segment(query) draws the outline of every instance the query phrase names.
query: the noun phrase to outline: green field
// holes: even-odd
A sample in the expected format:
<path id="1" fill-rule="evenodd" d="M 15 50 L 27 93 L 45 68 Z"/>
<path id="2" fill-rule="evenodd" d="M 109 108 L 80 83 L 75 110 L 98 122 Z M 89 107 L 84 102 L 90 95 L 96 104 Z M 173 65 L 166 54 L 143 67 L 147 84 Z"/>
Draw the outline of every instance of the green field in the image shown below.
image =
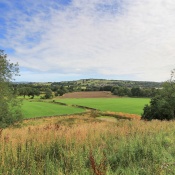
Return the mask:
<path id="1" fill-rule="evenodd" d="M 55 101 L 60 102 L 72 105 L 72 104 L 84 106 L 94 108 L 103 111 L 119 112 L 142 115 L 141 114 L 144 106 L 149 103 L 150 100 L 147 98 L 83 98 L 79 99 L 60 99 Z M 24 100 L 23 103 L 22 107 L 22 111 L 24 118 L 32 118 L 46 116 L 51 116 L 67 114 L 71 114 L 84 112 L 84 110 L 82 109 L 69 106 L 64 106 L 47 102 L 40 102 Z"/>
<path id="2" fill-rule="evenodd" d="M 56 101 L 68 104 L 73 104 L 90 107 L 93 108 L 103 111 L 121 112 L 125 113 L 136 114 L 141 115 L 143 111 L 143 107 L 147 104 L 149 103 L 150 99 L 146 98 L 82 98 L 80 99 L 62 99 L 56 100 Z"/>
<path id="3" fill-rule="evenodd" d="M 45 102 L 39 102 L 31 101 L 33 102 L 28 101 L 24 100 L 26 101 L 23 101 L 22 110 L 23 115 L 25 119 L 28 118 L 32 118 L 46 116 L 51 116 L 67 114 L 71 114 L 84 112 L 84 110 L 82 109 L 77 108 L 69 106 L 64 106 L 56 104 Z"/>

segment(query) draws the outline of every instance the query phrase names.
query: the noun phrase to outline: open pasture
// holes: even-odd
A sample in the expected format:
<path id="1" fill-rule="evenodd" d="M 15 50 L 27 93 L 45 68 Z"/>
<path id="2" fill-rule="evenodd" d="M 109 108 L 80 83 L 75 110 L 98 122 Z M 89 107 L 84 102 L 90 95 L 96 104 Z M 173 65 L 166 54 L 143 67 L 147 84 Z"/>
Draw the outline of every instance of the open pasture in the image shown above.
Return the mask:
<path id="1" fill-rule="evenodd" d="M 144 106 L 149 103 L 150 99 L 146 98 L 77 98 L 79 99 L 73 98 L 70 98 L 66 99 L 57 99 L 56 101 L 68 104 L 71 104 L 85 106 L 97 109 L 103 111 L 120 112 L 132 114 L 136 114 L 141 115 L 143 111 Z"/>
<path id="2" fill-rule="evenodd" d="M 30 118 L 40 117 L 45 116 L 53 116 L 58 115 L 71 114 L 84 112 L 84 110 L 82 109 L 77 108 L 69 106 L 64 106 L 52 103 L 44 102 L 40 102 L 30 101 L 24 100 L 23 103 L 22 108 L 22 112 L 25 119 Z"/>

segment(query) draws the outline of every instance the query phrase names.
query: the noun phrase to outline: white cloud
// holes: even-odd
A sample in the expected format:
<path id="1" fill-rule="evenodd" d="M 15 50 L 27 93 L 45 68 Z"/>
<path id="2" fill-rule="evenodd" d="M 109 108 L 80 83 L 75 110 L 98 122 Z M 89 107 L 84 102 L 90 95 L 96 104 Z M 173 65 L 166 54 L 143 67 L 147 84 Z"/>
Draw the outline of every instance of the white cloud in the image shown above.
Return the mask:
<path id="1" fill-rule="evenodd" d="M 65 74 L 67 77 L 73 74 L 78 75 L 82 75 L 91 77 L 91 75 L 114 77 L 131 75 L 136 80 L 164 81 L 169 78 L 170 72 L 175 66 L 175 54 L 174 50 L 175 42 L 175 0 L 137 0 L 133 1 L 123 0 L 73 0 L 68 6 L 56 4 L 53 0 L 49 3 L 44 1 L 42 6 L 37 2 L 31 3 L 29 7 L 28 4 L 24 4 L 24 8 L 28 11 L 28 14 L 12 7 L 8 17 L 6 17 L 7 25 L 7 34 L 6 39 L 1 41 L 5 46 L 14 48 L 15 52 L 11 57 L 11 61 L 18 61 L 20 66 L 35 70 L 47 74 L 46 72 L 53 72 L 57 75 Z M 15 18 L 14 22 L 10 21 Z"/>

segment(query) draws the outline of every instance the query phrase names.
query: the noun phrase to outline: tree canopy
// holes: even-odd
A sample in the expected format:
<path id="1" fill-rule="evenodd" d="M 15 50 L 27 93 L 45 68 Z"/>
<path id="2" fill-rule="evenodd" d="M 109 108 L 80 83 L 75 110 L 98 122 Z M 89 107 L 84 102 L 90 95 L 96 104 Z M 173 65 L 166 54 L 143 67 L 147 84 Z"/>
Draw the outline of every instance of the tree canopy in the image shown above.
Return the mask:
<path id="1" fill-rule="evenodd" d="M 164 120 L 168 120 L 175 119 L 175 69 L 171 71 L 171 76 L 170 80 L 169 80 L 163 84 L 163 88 L 156 96 L 151 99 L 150 104 L 151 105 L 147 105 L 144 107 L 144 111 L 142 115 L 142 119 L 150 120 L 155 119 Z"/>
<path id="2" fill-rule="evenodd" d="M 0 50 L 0 128 L 2 128 L 12 124 L 15 122 L 20 120 L 21 118 L 22 120 L 22 116 L 20 108 L 20 102 L 16 97 L 16 92 L 12 85 L 11 81 L 14 80 L 14 76 L 17 76 L 19 71 L 18 64 L 14 64 L 7 60 L 7 55 L 3 53 L 5 52 L 2 50 Z"/>

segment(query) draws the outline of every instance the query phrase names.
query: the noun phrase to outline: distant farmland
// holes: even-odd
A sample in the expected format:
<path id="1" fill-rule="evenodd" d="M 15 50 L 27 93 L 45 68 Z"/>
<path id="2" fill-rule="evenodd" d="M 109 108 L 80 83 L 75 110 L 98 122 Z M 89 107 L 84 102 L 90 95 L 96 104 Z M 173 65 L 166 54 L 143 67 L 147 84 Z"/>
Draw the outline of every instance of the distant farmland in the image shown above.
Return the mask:
<path id="1" fill-rule="evenodd" d="M 150 99 L 146 98 L 66 98 L 64 99 L 57 99 L 56 101 L 64 103 L 69 104 L 79 105 L 94 108 L 103 111 L 122 112 L 124 113 L 135 114 L 141 115 L 143 111 L 144 106 L 149 103 Z"/>

